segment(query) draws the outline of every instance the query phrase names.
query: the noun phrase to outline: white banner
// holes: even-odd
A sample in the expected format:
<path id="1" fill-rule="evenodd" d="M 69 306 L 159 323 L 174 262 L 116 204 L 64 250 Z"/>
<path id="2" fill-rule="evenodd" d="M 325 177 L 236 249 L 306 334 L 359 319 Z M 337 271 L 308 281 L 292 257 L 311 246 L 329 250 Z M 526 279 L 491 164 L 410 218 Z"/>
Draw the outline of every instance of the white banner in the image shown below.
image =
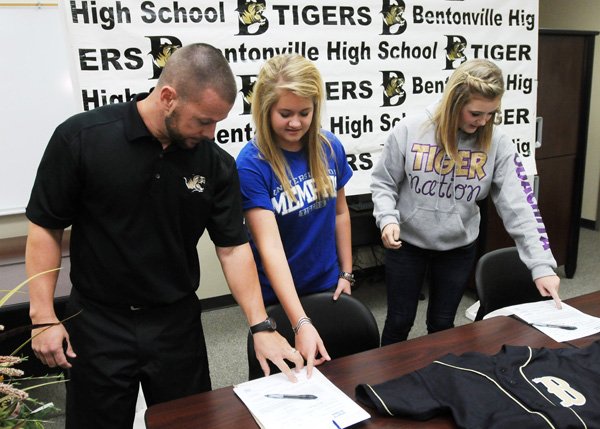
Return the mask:
<path id="1" fill-rule="evenodd" d="M 497 63 L 504 72 L 507 90 L 502 103 L 503 130 L 513 139 L 531 176 L 535 173 L 534 155 L 537 76 L 538 0 L 428 0 L 414 1 L 386 0 L 318 1 L 248 1 L 184 0 L 174 1 L 72 1 L 64 7 L 83 111 L 105 104 L 129 100 L 138 92 L 147 91 L 155 85 L 165 58 L 172 50 L 187 44 L 199 42 L 210 43 L 221 50 L 229 62 L 238 81 L 239 96 L 229 117 L 219 125 L 215 141 L 234 156 L 254 134 L 248 99 L 259 68 L 271 56 L 281 53 L 296 52 L 315 62 L 323 76 L 328 96 L 321 125 L 336 134 L 344 144 L 355 175 L 345 189 L 348 195 L 369 193 L 370 173 L 386 137 L 396 122 L 408 113 L 421 109 L 440 97 L 447 79 L 456 67 L 470 58 L 487 58 Z"/>

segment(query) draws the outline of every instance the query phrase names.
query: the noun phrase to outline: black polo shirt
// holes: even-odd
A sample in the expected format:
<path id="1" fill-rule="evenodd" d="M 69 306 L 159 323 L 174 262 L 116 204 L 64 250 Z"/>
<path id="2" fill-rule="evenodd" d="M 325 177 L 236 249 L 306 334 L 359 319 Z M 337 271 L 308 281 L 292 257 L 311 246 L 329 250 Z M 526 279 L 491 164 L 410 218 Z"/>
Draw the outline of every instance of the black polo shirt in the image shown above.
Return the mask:
<path id="1" fill-rule="evenodd" d="M 40 164 L 26 213 L 33 223 L 49 229 L 62 229 L 72 225 L 70 257 L 72 285 L 84 296 L 104 303 L 143 306 L 161 305 L 176 301 L 195 291 L 198 287 L 200 271 L 196 245 L 205 228 L 216 246 L 234 246 L 247 242 L 247 234 L 243 225 L 238 175 L 233 158 L 213 142 L 202 143 L 192 150 L 185 150 L 172 145 L 165 150 L 149 132 L 138 113 L 136 102 L 148 95 L 142 93 L 132 102 L 104 106 L 72 117 L 57 127 L 49 142 Z"/>

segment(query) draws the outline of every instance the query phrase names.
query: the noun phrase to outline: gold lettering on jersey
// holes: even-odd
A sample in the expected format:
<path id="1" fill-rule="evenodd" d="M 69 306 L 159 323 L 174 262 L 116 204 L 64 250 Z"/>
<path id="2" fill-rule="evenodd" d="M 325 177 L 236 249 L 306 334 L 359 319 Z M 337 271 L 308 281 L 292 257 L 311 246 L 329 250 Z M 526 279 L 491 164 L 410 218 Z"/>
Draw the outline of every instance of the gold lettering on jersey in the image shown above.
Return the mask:
<path id="1" fill-rule="evenodd" d="M 584 395 L 573 388 L 564 380 L 557 377 L 549 376 L 541 377 L 533 379 L 533 382 L 541 384 L 546 388 L 548 392 L 554 395 L 561 400 L 560 404 L 564 407 L 581 406 L 586 403 L 586 399 Z"/>

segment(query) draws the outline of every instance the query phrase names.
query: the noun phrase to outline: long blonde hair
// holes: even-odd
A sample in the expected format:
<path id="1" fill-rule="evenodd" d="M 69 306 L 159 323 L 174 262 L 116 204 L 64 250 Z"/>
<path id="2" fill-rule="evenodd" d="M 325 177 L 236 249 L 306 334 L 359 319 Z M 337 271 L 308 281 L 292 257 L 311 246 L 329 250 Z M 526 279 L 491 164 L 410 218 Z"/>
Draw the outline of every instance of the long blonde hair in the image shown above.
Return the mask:
<path id="1" fill-rule="evenodd" d="M 320 115 L 324 97 L 323 81 L 319 72 L 312 62 L 297 54 L 286 54 L 272 57 L 262 67 L 253 88 L 251 112 L 256 128 L 256 144 L 262 156 L 270 165 L 284 190 L 292 200 L 296 201 L 290 182 L 291 171 L 281 149 L 276 142 L 271 123 L 271 109 L 278 100 L 282 91 L 289 91 L 300 97 L 310 98 L 313 103 L 313 117 L 308 131 L 302 138 L 307 154 L 310 172 L 315 183 L 318 199 L 325 199 L 335 195 L 335 191 L 328 173 L 328 165 L 324 145 L 332 152 L 330 143 L 321 132 Z"/>
<path id="2" fill-rule="evenodd" d="M 502 72 L 493 62 L 485 59 L 473 59 L 465 62 L 456 69 L 450 77 L 446 85 L 442 99 L 433 117 L 435 128 L 436 141 L 452 159 L 456 159 L 458 155 L 458 132 L 462 109 L 471 99 L 475 94 L 491 100 L 504 95 L 504 82 Z M 475 132 L 477 145 L 486 152 L 489 148 L 492 140 L 493 125 L 501 122 L 500 106 L 492 119 Z"/>

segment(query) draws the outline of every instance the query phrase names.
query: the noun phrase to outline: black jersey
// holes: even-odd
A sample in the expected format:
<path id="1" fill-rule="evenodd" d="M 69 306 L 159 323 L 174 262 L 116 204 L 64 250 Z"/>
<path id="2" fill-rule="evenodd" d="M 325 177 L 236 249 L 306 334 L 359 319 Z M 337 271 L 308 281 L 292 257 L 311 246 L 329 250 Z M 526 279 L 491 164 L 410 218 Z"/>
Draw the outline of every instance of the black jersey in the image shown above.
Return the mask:
<path id="1" fill-rule="evenodd" d="M 374 386 L 363 384 L 356 387 L 357 399 L 384 414 L 426 420 L 440 414 L 451 413 L 457 425 L 462 428 L 508 429 L 543 428 L 600 428 L 600 340 L 583 349 L 568 348 L 562 349 L 533 349 L 529 347 L 504 346 L 498 354 L 490 356 L 479 353 L 467 353 L 460 356 L 447 355 L 422 369 L 393 380 Z"/>

